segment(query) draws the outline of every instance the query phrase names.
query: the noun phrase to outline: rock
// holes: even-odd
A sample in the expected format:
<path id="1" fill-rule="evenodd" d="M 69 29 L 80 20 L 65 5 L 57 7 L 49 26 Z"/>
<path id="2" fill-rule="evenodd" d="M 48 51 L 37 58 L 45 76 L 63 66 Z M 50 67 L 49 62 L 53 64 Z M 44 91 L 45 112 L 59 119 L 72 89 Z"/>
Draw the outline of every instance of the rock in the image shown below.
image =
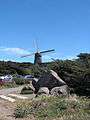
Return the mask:
<path id="1" fill-rule="evenodd" d="M 32 86 L 26 86 L 21 90 L 21 94 L 33 94 L 35 90 L 36 89 Z"/>
<path id="2" fill-rule="evenodd" d="M 69 95 L 69 89 L 67 85 L 64 85 L 59 87 L 55 87 L 51 90 L 50 94 L 51 92 L 51 95 L 56 96 L 64 95 L 63 96 Z"/>
<path id="3" fill-rule="evenodd" d="M 49 95 L 49 89 L 46 87 L 41 87 L 38 92 L 37 94 L 40 95 L 41 94 L 45 94 Z"/>
<path id="4" fill-rule="evenodd" d="M 37 93 L 40 87 L 46 87 L 50 90 L 55 87 L 60 87 L 58 86 L 66 85 L 66 84 L 57 74 L 57 73 L 52 70 L 51 69 L 49 73 L 44 73 L 40 78 L 35 84 L 34 86 L 35 88 L 35 93 Z"/>
<path id="5" fill-rule="evenodd" d="M 33 78 L 32 80 L 32 84 L 34 88 L 36 88 L 36 84 L 38 80 L 37 78 Z"/>
<path id="6" fill-rule="evenodd" d="M 29 89 L 32 89 L 30 90 L 35 91 L 35 88 L 31 85 L 30 84 Z"/>

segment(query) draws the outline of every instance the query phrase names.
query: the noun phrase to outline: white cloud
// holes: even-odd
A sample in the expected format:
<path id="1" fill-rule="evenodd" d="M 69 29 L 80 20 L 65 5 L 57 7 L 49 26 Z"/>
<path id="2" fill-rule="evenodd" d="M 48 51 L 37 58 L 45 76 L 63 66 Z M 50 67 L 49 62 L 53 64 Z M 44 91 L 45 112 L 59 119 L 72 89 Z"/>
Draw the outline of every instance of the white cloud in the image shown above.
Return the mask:
<path id="1" fill-rule="evenodd" d="M 53 60 L 51 59 L 56 57 L 53 55 L 42 55 L 42 60 L 46 62 L 52 61 Z"/>
<path id="2" fill-rule="evenodd" d="M 72 55 L 73 56 L 67 55 L 69 56 L 64 56 L 64 55 L 57 53 L 53 53 L 55 54 L 42 56 L 44 62 L 45 61 L 52 61 L 52 57 L 54 60 L 60 59 L 61 60 L 67 60 L 65 59 L 72 60 L 77 59 L 77 57 Z"/>
<path id="3" fill-rule="evenodd" d="M 72 60 L 77 59 L 77 57 L 72 55 L 73 56 L 63 56 L 62 59 L 64 60 L 69 59 L 67 60 Z"/>
<path id="4" fill-rule="evenodd" d="M 0 47 L 0 52 L 3 52 L 16 55 L 20 55 L 29 54 L 29 52 L 28 51 L 21 48 L 12 48 Z"/>

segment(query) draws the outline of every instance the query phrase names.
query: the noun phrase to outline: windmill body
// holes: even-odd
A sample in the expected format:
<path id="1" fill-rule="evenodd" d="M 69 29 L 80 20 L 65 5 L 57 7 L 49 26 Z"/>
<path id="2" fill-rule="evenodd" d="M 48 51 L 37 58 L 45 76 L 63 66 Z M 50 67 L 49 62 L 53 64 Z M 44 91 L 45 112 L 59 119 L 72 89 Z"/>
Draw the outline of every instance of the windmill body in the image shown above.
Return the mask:
<path id="1" fill-rule="evenodd" d="M 34 53 L 26 55 L 21 56 L 21 58 L 26 57 L 28 57 L 34 55 L 34 64 L 41 64 L 42 62 L 42 55 L 47 54 L 45 53 L 49 53 L 55 51 L 54 49 L 43 51 L 39 52 L 38 47 L 38 45 L 36 45 L 37 47 L 37 51 Z"/>
<path id="2" fill-rule="evenodd" d="M 42 62 L 42 57 L 41 53 L 37 53 L 39 52 L 35 53 L 34 64 L 41 64 Z"/>

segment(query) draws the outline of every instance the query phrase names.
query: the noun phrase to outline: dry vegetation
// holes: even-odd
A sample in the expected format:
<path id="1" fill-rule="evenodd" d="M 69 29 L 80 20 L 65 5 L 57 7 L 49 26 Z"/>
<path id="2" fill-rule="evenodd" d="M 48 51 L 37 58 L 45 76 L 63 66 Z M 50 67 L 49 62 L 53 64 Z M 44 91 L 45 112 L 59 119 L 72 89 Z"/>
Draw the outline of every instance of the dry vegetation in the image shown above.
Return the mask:
<path id="1" fill-rule="evenodd" d="M 43 96 L 45 97 L 40 97 L 34 100 L 30 101 L 25 101 L 19 102 L 15 110 L 15 117 L 18 118 L 26 118 L 30 119 L 31 117 L 36 120 L 89 120 L 90 118 L 90 99 L 86 98 L 77 97 L 77 96 L 67 98 L 59 97 L 49 97 Z"/>

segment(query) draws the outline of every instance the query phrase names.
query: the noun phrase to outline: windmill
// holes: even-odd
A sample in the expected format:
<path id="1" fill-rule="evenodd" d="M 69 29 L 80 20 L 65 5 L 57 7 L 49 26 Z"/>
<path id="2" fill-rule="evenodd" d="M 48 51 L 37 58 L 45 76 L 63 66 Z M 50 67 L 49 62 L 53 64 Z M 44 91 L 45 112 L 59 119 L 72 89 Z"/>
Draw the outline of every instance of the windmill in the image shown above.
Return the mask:
<path id="1" fill-rule="evenodd" d="M 42 55 L 48 53 L 56 51 L 54 49 L 43 51 L 39 51 L 38 45 L 36 40 L 35 42 L 34 40 L 34 44 L 36 48 L 36 52 L 29 54 L 21 56 L 21 58 L 33 56 L 34 54 L 34 64 L 41 64 L 42 62 Z"/>

